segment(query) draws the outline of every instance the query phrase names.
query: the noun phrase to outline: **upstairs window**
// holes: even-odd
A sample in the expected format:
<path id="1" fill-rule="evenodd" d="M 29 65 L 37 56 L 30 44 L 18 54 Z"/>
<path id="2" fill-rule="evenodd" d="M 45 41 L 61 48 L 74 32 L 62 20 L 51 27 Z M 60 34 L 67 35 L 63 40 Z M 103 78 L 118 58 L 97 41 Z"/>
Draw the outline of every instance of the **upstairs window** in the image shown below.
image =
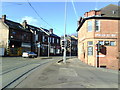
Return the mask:
<path id="1" fill-rule="evenodd" d="M 54 42 L 54 37 L 53 39 L 53 44 Z"/>
<path id="2" fill-rule="evenodd" d="M 43 36 L 42 41 L 45 42 L 45 36 Z"/>
<path id="3" fill-rule="evenodd" d="M 57 43 L 59 44 L 59 39 L 57 39 Z"/>
<path id="4" fill-rule="evenodd" d="M 95 22 L 95 30 L 96 32 L 100 31 L 100 22 L 101 21 L 97 20 Z"/>
<path id="5" fill-rule="evenodd" d="M 92 21 L 88 21 L 88 32 L 92 32 Z"/>

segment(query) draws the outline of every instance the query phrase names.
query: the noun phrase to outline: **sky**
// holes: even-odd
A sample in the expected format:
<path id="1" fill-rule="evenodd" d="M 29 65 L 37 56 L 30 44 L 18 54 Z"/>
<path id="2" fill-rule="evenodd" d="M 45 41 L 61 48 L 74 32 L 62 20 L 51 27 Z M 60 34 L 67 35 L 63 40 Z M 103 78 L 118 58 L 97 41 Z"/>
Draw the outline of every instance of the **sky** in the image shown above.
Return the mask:
<path id="1" fill-rule="evenodd" d="M 2 2 L 2 11 L 1 16 L 5 14 L 7 17 L 7 19 L 20 23 L 24 22 L 23 21 L 23 20 L 27 20 L 28 24 L 30 24 L 38 27 L 42 27 L 48 29 L 53 28 L 55 35 L 56 33 L 59 37 L 60 36 L 64 35 L 65 25 L 64 27 L 65 19 L 65 2 L 30 2 L 30 4 L 27 2 Z M 76 33 L 77 27 L 77 22 L 81 15 L 83 18 L 84 13 L 89 11 L 92 10 L 98 9 L 98 10 L 110 4 L 113 4 L 118 5 L 118 2 L 100 2 L 94 1 L 96 2 L 67 2 L 66 15 L 67 18 L 66 23 L 66 34 L 70 34 L 69 35 Z M 32 9 L 34 8 L 36 11 L 36 12 Z M 32 7 L 30 5 L 31 3 Z M 36 13 L 37 11 L 37 15 Z"/>

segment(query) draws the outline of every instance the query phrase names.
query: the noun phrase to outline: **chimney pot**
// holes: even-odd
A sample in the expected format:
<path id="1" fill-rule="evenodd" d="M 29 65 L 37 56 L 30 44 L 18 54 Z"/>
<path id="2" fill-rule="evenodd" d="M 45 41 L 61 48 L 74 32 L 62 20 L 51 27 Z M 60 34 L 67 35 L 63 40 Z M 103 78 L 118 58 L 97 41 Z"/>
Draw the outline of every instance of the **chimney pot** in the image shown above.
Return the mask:
<path id="1" fill-rule="evenodd" d="M 6 15 L 2 15 L 2 20 L 4 23 L 6 19 Z"/>
<path id="2" fill-rule="evenodd" d="M 22 24 L 24 28 L 26 28 L 27 22 L 25 19 Z"/>
<path id="3" fill-rule="evenodd" d="M 53 29 L 51 29 L 49 30 L 50 34 L 53 34 Z"/>

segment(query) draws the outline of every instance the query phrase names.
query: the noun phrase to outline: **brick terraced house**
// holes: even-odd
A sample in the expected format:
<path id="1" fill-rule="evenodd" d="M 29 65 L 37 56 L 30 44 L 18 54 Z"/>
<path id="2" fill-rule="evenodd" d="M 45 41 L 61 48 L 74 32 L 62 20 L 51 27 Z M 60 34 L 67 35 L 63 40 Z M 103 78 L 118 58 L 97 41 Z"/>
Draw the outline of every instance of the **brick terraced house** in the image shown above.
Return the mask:
<path id="1" fill-rule="evenodd" d="M 22 52 L 27 51 L 32 51 L 38 54 L 40 55 L 38 56 L 47 56 L 48 54 L 48 49 L 50 53 L 50 55 L 60 55 L 60 37 L 53 33 L 53 29 L 48 30 L 43 28 L 41 28 L 31 25 L 28 24 L 26 20 L 24 20 L 22 24 L 6 19 L 6 15 L 3 15 L 1 19 L 0 17 L 0 27 L 1 25 L 0 30 L 0 52 L 3 52 L 1 53 L 0 54 L 0 56 L 21 56 L 22 54 Z"/>
<path id="2" fill-rule="evenodd" d="M 31 39 L 32 33 L 28 30 L 24 29 L 24 28 L 20 23 L 14 22 L 10 20 L 8 20 L 6 19 L 6 15 L 3 15 L 1 19 L 0 17 L 0 48 L 4 48 L 5 50 L 4 54 L 2 55 L 14 56 L 18 56 L 22 55 L 22 53 L 24 50 L 29 51 L 31 51 Z"/>
<path id="3" fill-rule="evenodd" d="M 120 57 L 118 52 L 120 52 L 120 49 L 118 49 L 120 42 L 118 42 L 119 37 L 118 32 L 120 25 L 118 25 L 120 18 L 118 15 L 118 13 L 120 13 L 118 10 L 119 6 L 111 4 L 107 6 L 103 8 L 102 8 L 99 10 L 92 10 L 84 14 L 84 17 L 81 17 L 79 21 L 78 22 L 78 30 L 77 28 L 78 34 L 78 58 L 82 61 L 88 64 L 89 65 L 97 67 L 100 67 L 112 69 L 120 69 L 120 62 L 119 57 Z M 97 48 L 97 44 L 99 44 L 99 48 Z M 98 51 L 99 49 L 99 53 Z"/>

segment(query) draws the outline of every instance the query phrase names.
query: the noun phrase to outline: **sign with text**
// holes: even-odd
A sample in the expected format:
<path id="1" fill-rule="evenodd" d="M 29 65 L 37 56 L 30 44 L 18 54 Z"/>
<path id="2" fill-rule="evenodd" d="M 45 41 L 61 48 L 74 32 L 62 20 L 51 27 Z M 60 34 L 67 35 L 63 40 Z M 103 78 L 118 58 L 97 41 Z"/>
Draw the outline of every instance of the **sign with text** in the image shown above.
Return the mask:
<path id="1" fill-rule="evenodd" d="M 96 37 L 116 37 L 118 35 L 114 34 L 95 34 Z"/>

